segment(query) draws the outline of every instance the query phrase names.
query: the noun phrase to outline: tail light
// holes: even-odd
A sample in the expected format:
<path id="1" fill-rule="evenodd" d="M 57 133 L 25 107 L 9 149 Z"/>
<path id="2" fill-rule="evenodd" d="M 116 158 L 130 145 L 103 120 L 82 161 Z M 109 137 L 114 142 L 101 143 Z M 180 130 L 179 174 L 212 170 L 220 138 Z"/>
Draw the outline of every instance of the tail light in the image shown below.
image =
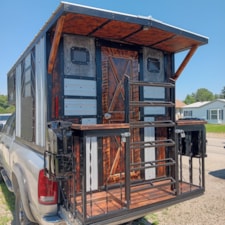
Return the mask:
<path id="1" fill-rule="evenodd" d="M 57 204 L 58 196 L 58 187 L 57 182 L 50 180 L 45 176 L 44 169 L 39 172 L 38 185 L 38 199 L 40 204 L 49 205 L 53 204 Z"/>

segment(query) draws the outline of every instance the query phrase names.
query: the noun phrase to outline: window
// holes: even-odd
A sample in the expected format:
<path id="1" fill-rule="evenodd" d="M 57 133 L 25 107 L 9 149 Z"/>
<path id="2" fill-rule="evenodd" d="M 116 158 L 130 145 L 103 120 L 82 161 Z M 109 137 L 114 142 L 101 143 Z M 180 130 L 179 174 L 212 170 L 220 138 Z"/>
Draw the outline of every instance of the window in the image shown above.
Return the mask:
<path id="1" fill-rule="evenodd" d="M 35 48 L 33 48 L 26 58 L 22 61 L 21 66 L 21 138 L 22 138 L 27 141 L 31 142 L 35 142 L 35 137 L 36 139 L 35 132 L 35 99 L 36 101 L 35 94 Z"/>
<path id="2" fill-rule="evenodd" d="M 10 117 L 9 118 L 6 123 L 4 127 L 3 132 L 7 135 L 12 136 L 15 130 L 15 113 Z"/>
<path id="3" fill-rule="evenodd" d="M 10 104 L 15 104 L 15 93 L 16 81 L 15 79 L 16 75 L 16 71 L 12 71 L 14 72 L 8 76 L 8 100 Z"/>
<path id="4" fill-rule="evenodd" d="M 86 65 L 88 64 L 90 59 L 89 52 L 86 48 L 72 47 L 71 50 L 71 59 L 72 63 L 80 65 Z"/>
<path id="5" fill-rule="evenodd" d="M 192 117 L 192 111 L 188 110 L 190 111 L 184 111 L 184 117 Z"/>
<path id="6" fill-rule="evenodd" d="M 215 120 L 217 120 L 217 110 L 211 110 L 210 115 L 210 119 Z"/>
<path id="7" fill-rule="evenodd" d="M 210 109 L 212 110 L 207 110 L 207 119 L 210 120 L 223 120 L 223 110 L 221 109 Z"/>
<path id="8" fill-rule="evenodd" d="M 150 56 L 147 60 L 147 70 L 152 73 L 159 73 L 160 71 L 160 63 L 159 59 L 154 58 L 150 58 Z"/>

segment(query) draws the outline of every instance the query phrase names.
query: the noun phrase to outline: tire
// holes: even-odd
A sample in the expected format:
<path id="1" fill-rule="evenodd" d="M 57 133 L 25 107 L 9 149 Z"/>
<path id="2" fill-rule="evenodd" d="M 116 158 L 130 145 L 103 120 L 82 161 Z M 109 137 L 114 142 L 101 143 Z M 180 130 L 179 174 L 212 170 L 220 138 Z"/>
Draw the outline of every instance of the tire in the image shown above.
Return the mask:
<path id="1" fill-rule="evenodd" d="M 0 168 L 0 183 L 4 182 L 3 181 L 3 178 L 1 174 L 1 169 L 3 168 Z"/>
<path id="2" fill-rule="evenodd" d="M 24 210 L 23 204 L 21 198 L 19 188 L 15 194 L 15 216 L 14 220 L 16 225 L 37 225 L 37 224 L 30 221 L 27 217 Z"/>

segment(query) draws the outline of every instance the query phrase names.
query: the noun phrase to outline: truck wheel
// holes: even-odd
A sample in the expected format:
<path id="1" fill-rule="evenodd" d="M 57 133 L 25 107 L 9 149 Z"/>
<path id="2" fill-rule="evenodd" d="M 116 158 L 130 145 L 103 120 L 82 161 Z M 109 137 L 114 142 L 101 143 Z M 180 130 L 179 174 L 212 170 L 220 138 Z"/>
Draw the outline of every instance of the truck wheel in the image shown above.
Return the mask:
<path id="1" fill-rule="evenodd" d="M 1 172 L 2 168 L 0 166 L 0 183 L 3 182 L 3 178 Z"/>
<path id="2" fill-rule="evenodd" d="M 15 194 L 15 224 L 18 225 L 35 225 L 35 223 L 31 222 L 27 217 L 25 213 L 19 190 L 17 190 L 17 192 Z"/>

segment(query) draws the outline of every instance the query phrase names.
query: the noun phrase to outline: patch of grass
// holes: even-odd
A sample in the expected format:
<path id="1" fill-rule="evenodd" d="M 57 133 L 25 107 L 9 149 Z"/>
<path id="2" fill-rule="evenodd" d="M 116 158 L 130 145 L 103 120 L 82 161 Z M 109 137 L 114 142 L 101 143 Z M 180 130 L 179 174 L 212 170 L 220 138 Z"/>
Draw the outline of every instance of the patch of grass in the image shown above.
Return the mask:
<path id="1" fill-rule="evenodd" d="M 15 199 L 15 197 L 13 193 L 8 190 L 4 182 L 0 183 L 0 191 L 1 195 L 3 198 L 3 203 L 4 201 L 7 206 L 7 209 L 11 211 L 12 212 L 14 211 Z"/>
<path id="2" fill-rule="evenodd" d="M 0 225 L 5 225 L 11 223 L 9 222 L 13 220 L 13 214 L 14 208 L 15 198 L 13 193 L 9 192 L 4 182 L 0 182 Z"/>
<path id="3" fill-rule="evenodd" d="M 206 129 L 206 132 L 211 133 L 225 133 L 225 125 L 223 124 L 224 125 L 220 124 L 207 124 L 205 125 Z"/>
<path id="4" fill-rule="evenodd" d="M 146 217 L 145 215 L 145 219 L 151 222 L 151 225 L 158 225 L 159 223 L 158 218 L 156 214 L 152 213 L 153 214 L 148 214 Z"/>
<path id="5" fill-rule="evenodd" d="M 11 216 L 5 215 L 2 216 L 2 214 L 0 220 L 0 225 L 4 225 L 9 224 L 12 219 L 12 218 L 9 217 Z"/>

